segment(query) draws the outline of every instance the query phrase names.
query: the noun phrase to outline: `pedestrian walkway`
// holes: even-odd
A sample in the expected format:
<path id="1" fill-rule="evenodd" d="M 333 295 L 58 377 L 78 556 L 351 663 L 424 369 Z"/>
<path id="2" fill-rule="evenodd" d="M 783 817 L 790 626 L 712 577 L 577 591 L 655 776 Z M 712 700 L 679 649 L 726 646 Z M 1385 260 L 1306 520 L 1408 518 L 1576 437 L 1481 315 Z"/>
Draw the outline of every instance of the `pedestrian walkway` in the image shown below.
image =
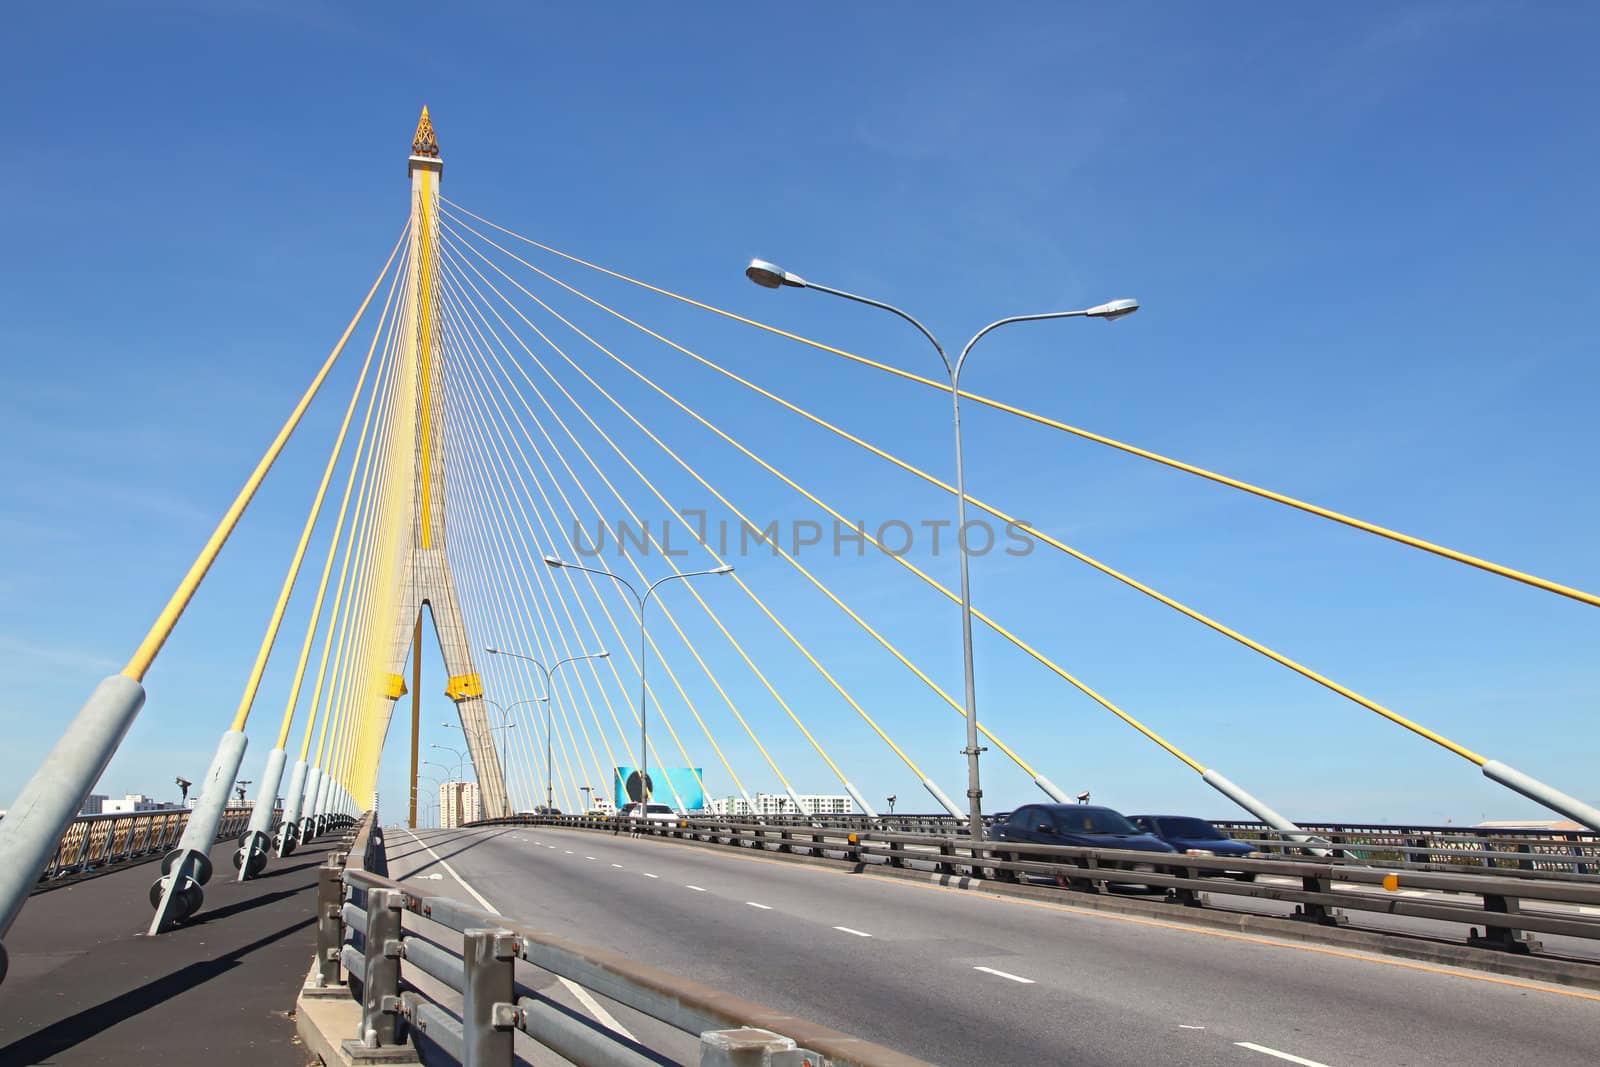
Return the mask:
<path id="1" fill-rule="evenodd" d="M 331 836 L 272 864 L 259 878 L 242 884 L 233 881 L 232 842 L 219 845 L 210 852 L 216 874 L 205 888 L 205 909 L 185 926 L 155 938 L 144 936 L 151 917 L 148 886 L 160 873 L 159 863 L 149 863 L 33 895 L 6 939 L 11 969 L 0 994 L 0 1065 L 48 1064 L 65 1066 L 225 1062 L 231 1067 L 303 1067 L 312 1060 L 295 1033 L 294 1004 L 314 951 L 317 868 L 338 839 Z"/>

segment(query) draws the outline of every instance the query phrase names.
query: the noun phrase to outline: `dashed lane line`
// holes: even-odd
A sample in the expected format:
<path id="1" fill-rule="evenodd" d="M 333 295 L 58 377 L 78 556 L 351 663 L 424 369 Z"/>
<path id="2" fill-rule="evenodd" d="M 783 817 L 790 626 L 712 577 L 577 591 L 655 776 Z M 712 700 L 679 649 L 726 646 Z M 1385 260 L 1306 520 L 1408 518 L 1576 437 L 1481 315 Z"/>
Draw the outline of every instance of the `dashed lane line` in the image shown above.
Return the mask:
<path id="1" fill-rule="evenodd" d="M 771 906 L 752 901 L 745 902 L 750 906 L 764 910 L 773 910 Z"/>
<path id="2" fill-rule="evenodd" d="M 1236 1046 L 1267 1055 L 1285 1061 L 1307 1067 L 1328 1067 L 1323 1063 L 1250 1042 L 1235 1042 Z"/>
<path id="3" fill-rule="evenodd" d="M 700 892 L 706 892 L 706 890 L 701 887 L 689 884 L 685 884 L 685 888 L 695 891 Z"/>
<path id="4" fill-rule="evenodd" d="M 1035 984 L 1035 980 L 984 966 L 974 966 L 975 970 L 989 974 L 1021 984 Z"/>
<path id="5" fill-rule="evenodd" d="M 659 875 L 647 872 L 643 872 L 645 877 L 653 879 L 658 879 Z"/>
<path id="6" fill-rule="evenodd" d="M 833 929 L 862 938 L 869 938 L 873 936 L 869 933 L 844 926 L 834 926 Z"/>

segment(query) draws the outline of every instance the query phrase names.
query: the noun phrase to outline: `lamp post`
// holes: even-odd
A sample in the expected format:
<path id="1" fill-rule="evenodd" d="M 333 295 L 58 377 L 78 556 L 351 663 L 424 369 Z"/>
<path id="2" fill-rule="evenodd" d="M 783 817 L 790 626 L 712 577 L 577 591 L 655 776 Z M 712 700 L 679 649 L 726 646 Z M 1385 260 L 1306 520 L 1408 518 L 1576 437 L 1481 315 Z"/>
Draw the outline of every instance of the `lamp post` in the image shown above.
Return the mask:
<path id="1" fill-rule="evenodd" d="M 968 767 L 969 829 L 974 844 L 983 842 L 979 755 L 983 750 L 978 745 L 969 574 L 969 554 L 966 543 L 966 500 L 961 426 L 959 377 L 963 366 L 974 345 L 991 331 L 1010 324 L 1051 319 L 1082 317 L 1114 321 L 1138 311 L 1139 303 L 1131 299 L 1116 300 L 1087 309 L 1014 316 L 1000 319 L 982 328 L 969 340 L 953 364 L 935 336 L 913 316 L 895 306 L 852 293 L 809 282 L 770 263 L 758 259 L 750 261 L 745 274 L 754 283 L 770 290 L 785 287 L 807 288 L 891 312 L 914 326 L 933 346 L 939 354 L 950 381 L 955 454 L 957 513 L 956 541 L 958 545 L 966 728 L 966 754 Z"/>
<path id="2" fill-rule="evenodd" d="M 464 766 L 467 761 L 466 753 L 453 747 L 432 743 L 430 747 L 454 754 L 457 758 L 457 762 L 455 768 L 455 773 L 457 780 L 464 780 Z"/>
<path id="3" fill-rule="evenodd" d="M 499 726 L 489 726 L 490 731 L 501 730 L 502 734 L 499 754 L 502 770 L 503 797 L 505 812 L 510 815 L 511 805 L 509 791 L 508 736 L 504 732 L 516 725 L 510 716 L 510 711 L 521 704 L 533 701 L 523 701 L 515 702 L 508 707 L 486 698 L 481 698 L 485 704 L 493 706 L 500 713 L 502 721 Z M 464 733 L 464 728 L 458 724 L 445 721 L 440 724 L 446 728 L 461 729 Z"/>
<path id="4" fill-rule="evenodd" d="M 640 628 L 640 719 L 641 735 L 639 759 L 640 789 L 640 808 L 637 813 L 642 817 L 647 815 L 651 789 L 647 769 L 647 736 L 646 635 L 645 607 L 657 588 L 669 581 L 711 575 L 733 574 L 734 568 L 730 563 L 706 570 L 670 574 L 649 585 L 642 596 L 626 579 L 609 571 L 584 567 L 549 556 L 543 559 L 551 568 L 576 570 L 611 578 L 630 593 L 637 603 Z"/>
<path id="5" fill-rule="evenodd" d="M 557 662 L 548 669 L 539 660 L 513 651 L 487 647 L 486 652 L 492 655 L 505 655 L 531 663 L 542 672 L 544 683 L 544 695 L 539 699 L 546 703 L 547 775 L 547 796 L 546 815 L 554 812 L 553 793 L 553 750 L 552 743 L 553 731 L 552 676 L 565 664 L 584 660 L 609 658 L 610 652 L 603 650 L 596 653 L 568 657 Z"/>

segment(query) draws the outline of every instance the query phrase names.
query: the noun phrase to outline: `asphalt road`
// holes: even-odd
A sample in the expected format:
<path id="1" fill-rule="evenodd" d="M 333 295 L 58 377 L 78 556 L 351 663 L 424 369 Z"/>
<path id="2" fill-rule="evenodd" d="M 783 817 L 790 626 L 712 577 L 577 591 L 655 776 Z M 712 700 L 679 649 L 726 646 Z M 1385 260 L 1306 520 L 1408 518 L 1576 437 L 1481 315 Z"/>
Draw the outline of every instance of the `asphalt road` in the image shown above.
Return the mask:
<path id="1" fill-rule="evenodd" d="M 388 834 L 393 876 L 428 881 L 417 888 L 470 899 L 458 879 L 499 910 L 583 943 L 615 950 L 710 985 L 943 1064 L 1383 1064 L 1575 1064 L 1592 1062 L 1600 1042 L 1600 994 L 1324 947 L 864 876 L 751 855 L 585 831 L 517 827 L 418 833 L 429 848 L 413 847 L 407 830 Z"/>

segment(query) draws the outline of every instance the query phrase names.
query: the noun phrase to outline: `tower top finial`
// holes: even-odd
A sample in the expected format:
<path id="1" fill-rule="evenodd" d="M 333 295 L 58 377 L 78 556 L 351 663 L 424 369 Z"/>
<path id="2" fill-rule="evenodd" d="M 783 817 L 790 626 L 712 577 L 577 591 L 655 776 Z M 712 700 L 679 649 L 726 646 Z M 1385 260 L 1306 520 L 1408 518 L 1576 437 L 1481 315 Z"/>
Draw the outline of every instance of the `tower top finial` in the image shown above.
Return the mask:
<path id="1" fill-rule="evenodd" d="M 412 154 L 420 156 L 425 156 L 437 158 L 439 154 L 439 145 L 430 118 L 428 108 L 424 105 L 421 114 L 412 145 Z"/>

